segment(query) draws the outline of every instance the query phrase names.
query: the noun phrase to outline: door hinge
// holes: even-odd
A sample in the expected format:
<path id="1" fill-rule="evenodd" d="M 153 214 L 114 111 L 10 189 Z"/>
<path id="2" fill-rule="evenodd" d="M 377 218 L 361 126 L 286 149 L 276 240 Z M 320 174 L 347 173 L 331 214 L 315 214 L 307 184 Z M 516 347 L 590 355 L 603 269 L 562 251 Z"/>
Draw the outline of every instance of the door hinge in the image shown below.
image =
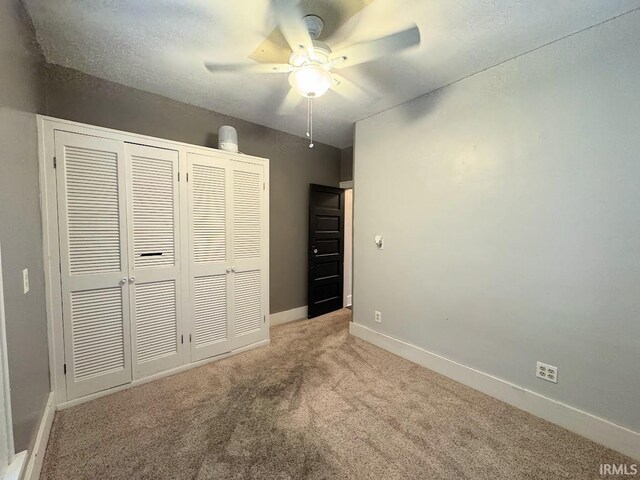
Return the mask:
<path id="1" fill-rule="evenodd" d="M 53 168 L 56 169 L 57 167 L 57 159 L 55 155 L 53 158 Z"/>
<path id="2" fill-rule="evenodd" d="M 189 176 L 187 171 L 186 176 L 186 180 L 188 183 L 189 179 Z"/>
<path id="3" fill-rule="evenodd" d="M 266 323 L 266 315 L 264 315 L 263 318 L 263 323 Z"/>
<path id="4" fill-rule="evenodd" d="M 185 336 L 181 335 L 181 344 L 185 343 L 184 342 L 184 338 L 183 337 Z"/>
<path id="5" fill-rule="evenodd" d="M 177 178 L 179 182 L 180 180 L 180 172 L 177 172 Z"/>
<path id="6" fill-rule="evenodd" d="M 63 366 L 63 371 L 65 376 L 67 373 L 67 367 L 66 362 Z"/>
<path id="7" fill-rule="evenodd" d="M 192 340 L 192 336 L 193 335 L 189 334 L 189 341 L 191 344 Z"/>
<path id="8" fill-rule="evenodd" d="M 263 182 L 263 190 L 266 190 L 266 182 Z"/>

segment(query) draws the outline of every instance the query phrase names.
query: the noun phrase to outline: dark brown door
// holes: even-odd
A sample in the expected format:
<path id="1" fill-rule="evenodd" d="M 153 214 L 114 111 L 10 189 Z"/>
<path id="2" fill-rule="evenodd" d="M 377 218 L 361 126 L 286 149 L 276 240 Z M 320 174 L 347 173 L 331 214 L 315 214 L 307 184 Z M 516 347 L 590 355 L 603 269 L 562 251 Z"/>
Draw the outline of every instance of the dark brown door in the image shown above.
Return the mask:
<path id="1" fill-rule="evenodd" d="M 310 184 L 309 206 L 308 301 L 308 319 L 343 308 L 343 265 L 344 243 L 344 192 L 339 188 Z"/>

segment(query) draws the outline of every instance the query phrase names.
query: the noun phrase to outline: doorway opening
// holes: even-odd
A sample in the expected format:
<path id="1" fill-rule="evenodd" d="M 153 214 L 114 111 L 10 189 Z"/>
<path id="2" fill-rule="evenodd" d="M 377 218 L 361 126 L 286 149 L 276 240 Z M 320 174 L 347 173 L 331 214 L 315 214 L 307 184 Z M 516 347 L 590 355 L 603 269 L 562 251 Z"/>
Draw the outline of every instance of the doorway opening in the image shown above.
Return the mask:
<path id="1" fill-rule="evenodd" d="M 310 184 L 309 207 L 308 294 L 308 319 L 351 306 L 352 300 L 352 248 L 353 182 L 345 182 L 344 188 L 342 182 L 339 188 L 329 186 Z"/>

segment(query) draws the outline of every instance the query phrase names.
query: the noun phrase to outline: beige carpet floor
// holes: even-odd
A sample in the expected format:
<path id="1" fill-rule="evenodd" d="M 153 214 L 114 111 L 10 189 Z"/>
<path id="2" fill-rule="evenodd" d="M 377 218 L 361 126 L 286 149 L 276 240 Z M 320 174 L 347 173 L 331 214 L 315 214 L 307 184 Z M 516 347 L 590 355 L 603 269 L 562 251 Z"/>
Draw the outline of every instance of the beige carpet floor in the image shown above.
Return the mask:
<path id="1" fill-rule="evenodd" d="M 513 479 L 598 478 L 599 463 L 635 463 L 630 459 L 348 335 L 349 309 L 312 320 L 305 320 L 273 328 L 271 345 L 83 404 L 56 414 L 42 473 L 41 479 L 154 479 L 474 479 Z"/>

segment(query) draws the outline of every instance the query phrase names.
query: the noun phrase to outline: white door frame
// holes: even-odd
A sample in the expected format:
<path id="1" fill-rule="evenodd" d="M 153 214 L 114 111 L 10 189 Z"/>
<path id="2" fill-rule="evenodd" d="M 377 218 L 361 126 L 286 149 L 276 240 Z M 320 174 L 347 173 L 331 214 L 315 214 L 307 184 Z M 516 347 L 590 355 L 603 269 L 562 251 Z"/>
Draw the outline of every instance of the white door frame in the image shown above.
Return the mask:
<path id="1" fill-rule="evenodd" d="M 344 282 L 343 295 L 343 307 L 352 306 L 353 300 L 352 296 L 353 294 L 353 210 L 354 180 L 343 181 L 338 185 L 345 190 L 351 190 L 350 225 L 350 237 L 351 251 L 349 255 L 350 262 L 347 264 L 345 261 L 343 270 L 343 280 L 347 278 L 347 269 L 349 269 L 350 286 L 348 287 L 346 282 Z M 346 224 L 347 218 L 347 213 L 345 209 L 345 242 L 347 239 L 347 228 Z M 345 252 L 345 260 L 347 260 L 347 256 Z M 349 287 L 350 287 L 350 291 L 348 293 Z"/>
<path id="2" fill-rule="evenodd" d="M 2 478 L 15 455 L 12 422 L 10 391 L 8 362 L 6 336 L 2 274 L 1 248 L 0 249 L 0 436 L 0 478 Z"/>
<path id="3" fill-rule="evenodd" d="M 344 191 L 345 204 L 344 227 L 344 254 L 343 277 L 343 306 L 348 307 L 352 305 L 352 300 L 353 284 L 352 280 L 353 276 L 353 188 L 346 188 Z"/>

